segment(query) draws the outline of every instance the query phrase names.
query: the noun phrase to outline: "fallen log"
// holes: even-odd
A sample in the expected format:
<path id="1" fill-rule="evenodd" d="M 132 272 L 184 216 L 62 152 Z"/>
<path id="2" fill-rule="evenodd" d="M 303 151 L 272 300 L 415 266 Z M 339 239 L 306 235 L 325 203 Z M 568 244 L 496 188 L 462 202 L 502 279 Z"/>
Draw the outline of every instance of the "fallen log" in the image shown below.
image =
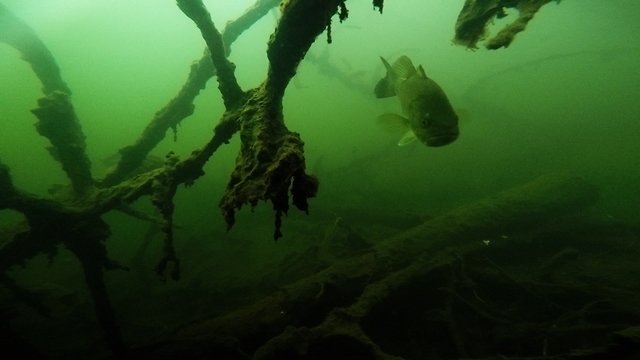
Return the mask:
<path id="1" fill-rule="evenodd" d="M 181 327 L 149 343 L 134 347 L 130 352 L 138 358 L 171 359 L 199 358 L 205 354 L 209 358 L 223 355 L 230 359 L 280 359 L 320 353 L 327 358 L 345 358 L 345 352 L 350 358 L 367 359 L 401 359 L 385 353 L 362 330 L 360 322 L 374 307 L 389 298 L 397 288 L 420 278 L 432 269 L 454 262 L 461 254 L 473 252 L 485 246 L 483 240 L 499 241 L 502 236 L 540 226 L 569 213 L 578 211 L 594 203 L 598 197 L 598 191 L 594 186 L 577 177 L 553 174 L 543 176 L 530 183 L 512 189 L 485 200 L 459 208 L 376 244 L 366 252 L 335 263 L 324 270 L 294 283 L 252 304 L 222 316 L 201 320 Z"/>

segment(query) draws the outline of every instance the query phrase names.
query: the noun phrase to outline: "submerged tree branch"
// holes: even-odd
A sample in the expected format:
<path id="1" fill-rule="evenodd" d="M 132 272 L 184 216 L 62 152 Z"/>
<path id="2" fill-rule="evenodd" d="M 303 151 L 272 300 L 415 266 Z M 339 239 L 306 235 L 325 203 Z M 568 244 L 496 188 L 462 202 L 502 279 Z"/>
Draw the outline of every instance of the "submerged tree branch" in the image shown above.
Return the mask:
<path id="1" fill-rule="evenodd" d="M 231 50 L 230 46 L 245 30 L 249 28 L 260 19 L 264 16 L 272 9 L 282 2 L 282 0 L 257 0 L 252 6 L 247 9 L 244 13 L 234 20 L 227 23 L 222 34 L 223 41 L 227 55 L 229 54 Z"/>
<path id="2" fill-rule="evenodd" d="M 41 82 L 43 86 L 42 90 L 44 94 L 50 94 L 57 90 L 71 95 L 71 91 L 60 75 L 60 70 L 49 50 L 39 38 L 33 29 L 21 20 L 13 15 L 4 5 L 0 4 L 0 42 L 4 42 L 18 50 L 21 53 L 22 59 L 30 64 L 34 72 Z"/>
<path id="3" fill-rule="evenodd" d="M 13 15 L 4 5 L 0 4 L 0 42 L 4 42 L 18 50 L 21 54 L 23 60 L 29 63 L 43 86 L 42 91 L 46 96 L 38 100 L 39 107 L 31 111 L 38 117 L 39 121 L 36 125 L 38 132 L 49 140 L 52 146 L 48 148 L 49 152 L 54 159 L 59 162 L 70 180 L 74 191 L 78 195 L 83 193 L 93 186 L 93 180 L 91 174 L 91 163 L 86 153 L 85 137 L 70 99 L 71 92 L 67 85 L 62 79 L 59 68 L 49 50 L 28 25 Z"/>
<path id="4" fill-rule="evenodd" d="M 491 50 L 508 47 L 518 33 L 524 31 L 528 23 L 534 16 L 541 7 L 553 0 L 466 0 L 466 1 L 458 17 L 455 27 L 455 32 L 454 43 L 465 46 L 471 49 L 476 49 L 479 41 L 485 40 L 488 36 L 488 25 L 496 18 L 503 18 L 507 16 L 505 8 L 513 8 L 517 9 L 519 13 L 517 19 L 505 27 L 496 35 L 487 41 L 486 48 Z"/>
<path id="5" fill-rule="evenodd" d="M 60 91 L 55 91 L 45 97 L 38 100 L 39 107 L 31 111 L 39 120 L 36 124 L 37 131 L 51 142 L 52 146 L 47 149 L 54 159 L 62 164 L 62 168 L 70 180 L 75 194 L 83 194 L 93 186 L 94 181 L 91 175 L 91 163 L 86 153 L 86 145 L 85 138 L 68 94 Z"/>
<path id="6" fill-rule="evenodd" d="M 318 181 L 316 177 L 306 173 L 303 143 L 298 134 L 288 130 L 284 122 L 282 111 L 282 101 L 286 87 L 295 74 L 297 67 L 314 41 L 327 27 L 331 18 L 338 10 L 343 1 L 307 1 L 289 0 L 282 6 L 282 14 L 276 30 L 269 42 L 267 52 L 269 68 L 265 82 L 252 93 L 251 97 L 245 104 L 239 122 L 241 130 L 241 149 L 236 161 L 236 166 L 220 204 L 229 229 L 235 223 L 235 211 L 245 205 L 254 207 L 262 200 L 270 200 L 275 212 L 275 223 L 274 240 L 281 237 L 281 217 L 289 210 L 289 191 L 291 191 L 294 206 L 303 211 L 308 212 L 308 199 L 317 195 Z"/>
<path id="7" fill-rule="evenodd" d="M 116 185 L 125 180 L 134 170 L 140 166 L 151 151 L 165 138 L 167 130 L 178 125 L 183 120 L 193 114 L 195 107 L 192 102 L 205 87 L 207 82 L 214 74 L 214 69 L 209 56 L 204 56 L 192 65 L 187 80 L 178 93 L 167 105 L 157 112 L 135 143 L 119 150 L 121 157 L 119 161 L 106 175 L 99 183 L 99 187 L 104 188 Z"/>
<path id="8" fill-rule="evenodd" d="M 128 175 L 141 165 L 152 149 L 165 138 L 167 130 L 175 127 L 183 120 L 193 114 L 195 107 L 192 102 L 205 87 L 210 78 L 215 75 L 215 70 L 210 53 L 207 47 L 200 59 L 192 64 L 187 80 L 178 93 L 170 102 L 157 112 L 135 143 L 119 150 L 121 158 L 114 168 L 109 171 L 103 180 L 99 183 L 99 187 L 106 187 L 113 186 L 125 180 Z M 280 0 L 257 0 L 256 4 L 236 19 L 227 23 L 222 34 L 223 42 L 228 55 L 232 42 L 236 40 L 238 36 L 267 13 L 268 9 L 272 8 L 278 4 Z M 225 138 L 222 142 L 227 142 L 236 130 L 230 133 L 225 131 L 224 136 L 217 135 L 218 138 Z M 228 125 L 223 127 L 228 130 Z"/>
<path id="9" fill-rule="evenodd" d="M 296 72 L 297 66 L 304 57 L 317 36 L 325 30 L 330 22 L 331 17 L 337 13 L 340 4 L 344 4 L 344 0 L 312 1 L 290 0 L 283 7 L 282 15 L 277 28 L 269 41 L 267 52 L 270 64 L 266 82 L 267 89 L 273 92 L 276 98 L 281 98 L 287 85 Z"/>
<path id="10" fill-rule="evenodd" d="M 124 348 L 112 308 L 109 302 L 102 273 L 103 269 L 120 268 L 107 258 L 104 242 L 110 235 L 108 227 L 99 217 L 103 214 L 131 202 L 143 195 L 152 195 L 152 201 L 161 209 L 166 222 L 164 229 L 168 234 L 165 244 L 165 255 L 157 268 L 161 273 L 168 261 L 173 261 L 175 266 L 172 275 L 176 280 L 179 276 L 178 262 L 172 247 L 172 198 L 178 185 L 182 183 L 191 184 L 195 179 L 203 174 L 202 167 L 217 148 L 228 140 L 237 129 L 235 121 L 224 118 L 216 128 L 216 132 L 211 141 L 184 161 L 179 162 L 173 157 L 161 168 L 140 175 L 113 188 L 89 191 L 93 182 L 88 171 L 89 164 L 84 153 L 84 137 L 74 113 L 68 94 L 68 90 L 60 80 L 56 85 L 46 86 L 48 79 L 60 79 L 58 69 L 49 53 L 30 28 L 10 15 L 7 9 L 0 6 L 0 39 L 28 54 L 23 57 L 30 62 L 42 80 L 48 96 L 40 100 L 38 109 L 32 112 L 41 119 L 37 129 L 53 143 L 52 155 L 62 162 L 77 193 L 74 197 L 60 197 L 55 200 L 45 199 L 19 190 L 14 187 L 7 165 L 0 163 L 0 209 L 13 209 L 25 215 L 29 229 L 17 233 L 11 241 L 2 244 L 0 251 L 0 271 L 4 271 L 40 253 L 44 252 L 54 256 L 58 244 L 63 243 L 74 253 L 82 265 L 98 316 L 108 341 L 114 353 L 121 354 Z M 159 115 L 160 120 L 152 124 L 150 134 L 142 139 L 142 148 L 150 150 L 162 139 L 167 128 L 192 113 L 193 109 L 192 101 L 213 73 L 210 58 L 206 58 L 192 68 L 193 79 L 182 89 L 181 96 Z M 136 167 L 147 156 L 129 152 L 132 156 L 126 159 L 130 170 Z M 103 185 L 119 183 L 130 171 L 116 171 Z M 25 44 L 15 39 L 21 36 L 16 31 L 24 31 Z"/>
<path id="11" fill-rule="evenodd" d="M 213 64 L 216 69 L 216 74 L 218 79 L 220 91 L 226 108 L 229 109 L 236 105 L 242 98 L 244 93 L 238 84 L 234 74 L 234 65 L 228 61 L 222 37 L 213 23 L 209 13 L 205 7 L 201 0 L 176 0 L 180 10 L 194 22 L 200 30 L 209 50 Z"/>

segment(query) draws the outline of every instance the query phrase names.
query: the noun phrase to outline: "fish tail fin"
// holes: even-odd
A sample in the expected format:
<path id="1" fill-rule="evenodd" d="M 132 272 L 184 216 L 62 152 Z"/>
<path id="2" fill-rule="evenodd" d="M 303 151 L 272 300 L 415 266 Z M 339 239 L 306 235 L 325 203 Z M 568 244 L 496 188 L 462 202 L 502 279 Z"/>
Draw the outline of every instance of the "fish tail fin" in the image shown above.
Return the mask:
<path id="1" fill-rule="evenodd" d="M 382 57 L 380 57 L 385 67 L 387 72 L 385 77 L 378 81 L 374 89 L 374 93 L 377 98 L 382 98 L 391 97 L 396 95 L 395 90 L 395 74 L 394 70 L 388 62 Z"/>

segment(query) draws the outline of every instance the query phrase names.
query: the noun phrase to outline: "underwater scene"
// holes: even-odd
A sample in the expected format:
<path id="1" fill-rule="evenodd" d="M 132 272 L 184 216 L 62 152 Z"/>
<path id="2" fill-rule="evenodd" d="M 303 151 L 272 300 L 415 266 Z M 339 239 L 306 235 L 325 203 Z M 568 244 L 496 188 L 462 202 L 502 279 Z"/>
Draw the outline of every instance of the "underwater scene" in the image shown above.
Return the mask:
<path id="1" fill-rule="evenodd" d="M 0 0 L 0 359 L 441 360 L 640 359 L 640 31 L 640 0 Z"/>

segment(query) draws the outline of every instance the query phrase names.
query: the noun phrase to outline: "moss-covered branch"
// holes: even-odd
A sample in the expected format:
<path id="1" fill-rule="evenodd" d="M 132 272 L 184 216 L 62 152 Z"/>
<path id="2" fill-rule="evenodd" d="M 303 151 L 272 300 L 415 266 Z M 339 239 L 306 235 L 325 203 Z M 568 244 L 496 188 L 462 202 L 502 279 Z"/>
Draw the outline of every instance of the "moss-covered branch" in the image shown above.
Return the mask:
<path id="1" fill-rule="evenodd" d="M 553 0 L 531 0 L 527 1 L 521 1 L 515 6 L 519 13 L 517 18 L 498 32 L 494 37 L 487 41 L 486 48 L 492 50 L 498 49 L 503 47 L 507 48 L 515 38 L 518 33 L 524 31 L 529 22 L 544 4 L 545 5 Z"/>
<path id="2" fill-rule="evenodd" d="M 13 15 L 7 8 L 0 4 L 0 42 L 4 42 L 18 50 L 24 60 L 30 64 L 34 72 L 42 83 L 45 96 L 38 101 L 39 107 L 31 111 L 40 119 L 36 126 L 39 133 L 49 139 L 52 145 L 48 150 L 55 160 L 61 163 L 63 169 L 69 178 L 76 194 L 81 194 L 93 185 L 90 161 L 86 154 L 85 138 L 70 99 L 70 90 L 62 78 L 58 67 L 50 51 L 28 25 Z"/>
<path id="3" fill-rule="evenodd" d="M 177 3 L 182 12 L 194 21 L 194 22 L 200 30 L 209 50 L 213 64 L 216 69 L 216 74 L 218 79 L 220 91 L 226 108 L 230 109 L 242 99 L 244 93 L 238 84 L 234 74 L 235 67 L 227 58 L 222 36 L 217 29 L 212 21 L 209 13 L 201 0 L 178 0 Z"/>
<path id="4" fill-rule="evenodd" d="M 12 241 L 3 244 L 0 250 L 0 273 L 3 273 L 13 266 L 23 263 L 41 253 L 48 253 L 51 258 L 56 254 L 58 245 L 63 244 L 74 254 L 82 265 L 87 285 L 91 294 L 98 319 L 102 326 L 106 339 L 114 353 L 121 354 L 124 347 L 116 321 L 113 308 L 110 303 L 103 276 L 103 270 L 122 268 L 107 257 L 105 242 L 111 234 L 108 226 L 93 209 L 60 204 L 60 202 L 25 193 L 14 189 L 12 193 L 0 203 L 3 207 L 21 212 L 26 217 L 28 228 L 14 234 Z M 0 182 L 4 174 L 0 168 Z"/>
<path id="5" fill-rule="evenodd" d="M 455 27 L 455 37 L 453 41 L 457 44 L 465 46 L 472 49 L 476 49 L 479 41 L 485 40 L 488 36 L 488 27 L 495 18 L 503 18 L 507 16 L 505 8 L 513 8 L 517 9 L 519 13 L 517 19 L 503 28 L 498 34 L 488 40 L 485 45 L 490 50 L 508 47 L 518 33 L 524 31 L 528 23 L 534 16 L 541 7 L 553 0 L 467 0 L 464 5 L 458 17 Z"/>
<path id="6" fill-rule="evenodd" d="M 40 39 L 32 28 L 21 20 L 13 15 L 4 5 L 0 4 L 0 42 L 4 42 L 18 50 L 21 53 L 22 59 L 30 64 L 34 72 L 41 82 L 43 86 L 42 90 L 44 94 L 49 94 L 55 91 L 61 91 L 68 94 L 72 93 L 60 75 L 60 70 L 51 53 Z"/>
<path id="7" fill-rule="evenodd" d="M 215 73 L 208 51 L 201 59 L 193 63 L 186 82 L 173 99 L 157 112 L 135 143 L 119 150 L 121 157 L 120 161 L 107 173 L 103 180 L 99 182 L 99 186 L 104 188 L 118 184 L 126 179 L 135 169 L 141 165 L 152 149 L 165 138 L 167 130 L 176 126 L 183 120 L 193 114 L 195 107 L 192 102 L 205 87 L 207 82 Z"/>
<path id="8" fill-rule="evenodd" d="M 222 34 L 222 38 L 226 53 L 229 54 L 231 50 L 230 46 L 243 32 L 249 28 L 256 22 L 264 16 L 272 9 L 280 4 L 282 0 L 257 0 L 252 6 L 247 9 L 244 13 L 234 20 L 227 23 Z"/>
<path id="9" fill-rule="evenodd" d="M 244 205 L 255 206 L 262 200 L 271 201 L 275 214 L 275 224 L 274 239 L 278 239 L 282 234 L 280 229 L 282 215 L 288 213 L 290 191 L 293 204 L 299 209 L 306 212 L 308 208 L 307 200 L 315 196 L 318 188 L 317 178 L 306 173 L 304 153 L 304 144 L 297 133 L 289 131 L 285 125 L 282 110 L 282 99 L 287 85 L 296 72 L 297 67 L 314 41 L 329 25 L 331 17 L 337 13 L 339 8 L 344 8 L 344 2 L 339 0 L 331 1 L 307 1 L 289 0 L 282 5 L 282 16 L 274 33 L 269 41 L 267 55 L 270 63 L 266 81 L 251 94 L 238 118 L 241 129 L 241 149 L 236 161 L 236 166 L 220 204 L 229 228 L 233 225 L 235 211 Z M 346 9 L 342 12 L 346 18 Z"/>
<path id="10" fill-rule="evenodd" d="M 277 99 L 264 86 L 255 90 L 253 94 L 240 113 L 241 135 L 241 149 L 236 161 L 236 165 L 220 204 L 229 229 L 234 223 L 234 213 L 244 205 L 255 207 L 260 200 L 271 201 L 276 216 L 274 238 L 278 239 L 281 235 L 280 227 L 282 215 L 287 213 L 289 206 L 289 190 L 293 196 L 293 203 L 301 210 L 306 212 L 308 208 L 306 200 L 316 194 L 318 183 L 316 178 L 305 173 L 304 144 L 301 140 L 299 134 L 289 131 L 284 124 L 281 99 Z"/>
<path id="11" fill-rule="evenodd" d="M 60 162 L 71 183 L 76 194 L 82 194 L 92 187 L 93 181 L 91 174 L 91 163 L 86 153 L 85 135 L 83 133 L 68 94 L 60 91 L 56 91 L 38 100 L 38 108 L 31 111 L 39 120 L 36 124 L 36 130 L 50 141 L 52 146 L 47 149 L 56 161 Z"/>
<path id="12" fill-rule="evenodd" d="M 266 88 L 273 93 L 275 98 L 281 98 L 287 85 L 296 72 L 297 67 L 318 35 L 322 33 L 330 23 L 331 17 L 337 13 L 339 6 L 345 2 L 340 0 L 317 1 L 289 0 L 284 3 L 281 19 L 275 32 L 270 38 L 267 51 L 270 66 L 266 82 Z"/>
<path id="13" fill-rule="evenodd" d="M 194 108 L 193 101 L 205 87 L 210 78 L 216 74 L 208 47 L 201 58 L 192 64 L 190 72 L 186 81 L 176 96 L 160 110 L 154 116 L 136 142 L 119 150 L 121 157 L 120 161 L 109 172 L 99 184 L 100 187 L 106 187 L 113 186 L 125 180 L 144 160 L 152 149 L 165 138 L 167 130 L 175 127 L 183 120 L 193 114 Z M 280 0 L 258 0 L 256 4 L 243 13 L 240 17 L 227 23 L 221 36 L 228 55 L 230 46 L 238 37 L 244 31 L 266 14 L 269 10 L 278 4 Z M 228 141 L 235 131 L 226 131 L 216 137 L 224 142 Z M 229 126 L 225 125 L 225 129 L 229 130 Z"/>
<path id="14" fill-rule="evenodd" d="M 343 1 L 317 2 L 287 1 L 282 8 L 282 17 L 275 32 L 270 41 L 267 53 L 270 61 L 269 73 L 264 84 L 255 90 L 245 93 L 250 97 L 241 104 L 240 99 L 246 98 L 238 86 L 233 75 L 233 68 L 226 59 L 225 48 L 222 38 L 211 21 L 209 13 L 200 0 L 179 0 L 178 4 L 183 12 L 194 21 L 199 28 L 207 44 L 218 73 L 219 86 L 227 109 L 224 119 L 227 124 L 238 124 L 241 130 L 241 150 L 236 161 L 236 167 L 220 204 L 229 228 L 234 224 L 234 211 L 245 205 L 256 206 L 259 200 L 270 200 L 276 215 L 274 239 L 280 237 L 281 216 L 289 210 L 289 191 L 293 192 L 293 204 L 305 212 L 308 208 L 307 199 L 316 195 L 318 184 L 317 179 L 305 173 L 305 166 L 303 144 L 298 134 L 290 132 L 284 124 L 282 113 L 282 98 L 287 85 L 295 73 L 298 65 L 317 36 L 326 29 L 332 16 L 341 8 L 346 18 L 346 9 Z"/>

